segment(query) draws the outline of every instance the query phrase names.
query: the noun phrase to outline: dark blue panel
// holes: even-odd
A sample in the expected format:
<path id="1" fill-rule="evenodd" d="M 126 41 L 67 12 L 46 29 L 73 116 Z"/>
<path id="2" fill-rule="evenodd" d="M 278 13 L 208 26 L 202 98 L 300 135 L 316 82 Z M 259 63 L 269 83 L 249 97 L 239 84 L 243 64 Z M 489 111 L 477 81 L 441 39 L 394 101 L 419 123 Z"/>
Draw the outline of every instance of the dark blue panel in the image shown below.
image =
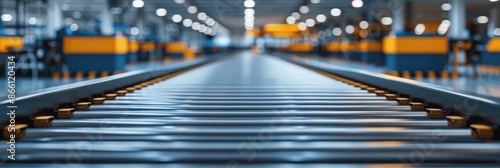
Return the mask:
<path id="1" fill-rule="evenodd" d="M 486 51 L 482 53 L 481 62 L 480 60 L 481 64 L 486 65 L 500 66 L 500 53 L 496 53 L 486 52 Z"/>
<path id="2" fill-rule="evenodd" d="M 340 52 L 334 52 L 328 51 L 326 52 L 327 56 L 331 56 L 340 57 L 342 56 L 342 53 Z"/>
<path id="3" fill-rule="evenodd" d="M 357 61 L 361 61 L 361 53 L 357 52 L 343 52 L 343 56 L 346 60 Z"/>
<path id="4" fill-rule="evenodd" d="M 175 58 L 183 58 L 184 57 L 184 53 L 167 53 L 169 52 L 165 53 L 166 55 L 166 57 Z"/>
<path id="5" fill-rule="evenodd" d="M 136 62 L 138 61 L 138 56 L 137 52 L 132 52 L 134 53 L 130 53 L 127 55 L 127 59 L 126 61 L 127 63 Z"/>
<path id="6" fill-rule="evenodd" d="M 384 65 L 385 63 L 385 57 L 384 53 L 380 52 L 363 52 L 362 54 L 361 52 L 362 61 L 365 62 L 378 65 Z"/>
<path id="7" fill-rule="evenodd" d="M 392 70 L 400 71 L 408 71 L 412 72 L 419 71 L 427 72 L 428 71 L 435 71 L 437 72 L 442 71 L 447 63 L 447 55 L 401 55 L 387 54 L 386 57 L 386 67 Z"/>
<path id="8" fill-rule="evenodd" d="M 126 59 L 127 55 L 65 55 L 66 64 L 69 70 L 74 72 L 79 71 L 87 72 L 94 71 L 99 72 L 106 71 L 111 72 L 116 71 L 120 71 L 124 70 L 126 63 Z"/>

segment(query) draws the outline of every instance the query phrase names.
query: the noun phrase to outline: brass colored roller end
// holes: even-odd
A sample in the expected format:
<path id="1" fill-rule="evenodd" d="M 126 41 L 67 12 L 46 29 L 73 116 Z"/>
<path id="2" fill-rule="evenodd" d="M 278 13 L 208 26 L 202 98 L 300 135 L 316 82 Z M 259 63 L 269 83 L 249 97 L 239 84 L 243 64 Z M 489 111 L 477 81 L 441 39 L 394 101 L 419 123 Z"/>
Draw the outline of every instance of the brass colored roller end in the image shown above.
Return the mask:
<path id="1" fill-rule="evenodd" d="M 428 108 L 426 109 L 427 115 L 428 117 L 432 119 L 442 119 L 444 116 L 443 111 L 441 109 L 435 108 Z"/>
<path id="2" fill-rule="evenodd" d="M 387 100 L 396 100 L 397 96 L 396 94 L 387 94 L 383 95 L 385 96 Z"/>
<path id="3" fill-rule="evenodd" d="M 117 99 L 115 98 L 119 95 L 118 94 L 112 93 L 108 94 L 105 94 L 105 99 L 108 100 L 112 100 Z"/>
<path id="4" fill-rule="evenodd" d="M 107 98 L 101 97 L 96 97 L 98 98 L 93 98 L 92 101 L 93 104 L 103 104 L 106 99 Z"/>
<path id="5" fill-rule="evenodd" d="M 397 102 L 398 100 L 398 105 L 409 105 L 410 102 L 408 98 L 396 98 Z"/>
<path id="6" fill-rule="evenodd" d="M 367 93 L 375 93 L 376 89 L 377 88 L 371 87 L 369 87 L 365 89 L 369 92 Z"/>
<path id="7" fill-rule="evenodd" d="M 465 127 L 466 125 L 466 121 L 464 117 L 458 116 L 447 116 L 446 119 L 448 120 L 448 124 L 450 127 L 461 128 Z"/>
<path id="8" fill-rule="evenodd" d="M 126 89 L 127 93 L 133 93 L 135 90 L 135 88 L 133 87 L 127 87 Z"/>
<path id="9" fill-rule="evenodd" d="M 377 91 L 373 91 L 375 92 L 377 96 L 385 96 L 385 91 L 381 90 L 375 90 Z"/>
<path id="10" fill-rule="evenodd" d="M 424 104 L 419 102 L 410 102 L 409 104 L 411 105 L 411 109 L 414 111 L 418 111 L 425 110 Z"/>
<path id="11" fill-rule="evenodd" d="M 89 110 L 89 109 L 92 104 L 92 102 L 79 102 L 78 104 L 77 102 L 76 110 Z"/>
<path id="12" fill-rule="evenodd" d="M 491 126 L 482 124 L 471 124 L 470 126 L 472 129 L 472 135 L 477 138 L 483 140 L 485 140 L 492 139 L 494 136 L 493 128 Z"/>
<path id="13" fill-rule="evenodd" d="M 15 139 L 17 140 L 22 138 L 26 133 L 25 131 L 28 126 L 27 124 L 16 124 L 14 125 L 9 125 L 4 127 L 3 134 L 3 138 L 6 139 Z"/>
<path id="14" fill-rule="evenodd" d="M 44 127 L 42 128 L 50 127 L 52 124 L 52 120 L 55 118 L 52 116 L 39 116 L 35 117 L 35 118 L 33 122 L 34 127 Z"/>
<path id="15" fill-rule="evenodd" d="M 73 117 L 73 114 L 75 110 L 74 108 L 60 108 L 62 109 L 58 109 L 57 114 L 57 118 L 64 119 L 68 119 Z"/>
<path id="16" fill-rule="evenodd" d="M 119 90 L 115 93 L 119 96 L 125 96 L 127 92 L 127 90 Z"/>

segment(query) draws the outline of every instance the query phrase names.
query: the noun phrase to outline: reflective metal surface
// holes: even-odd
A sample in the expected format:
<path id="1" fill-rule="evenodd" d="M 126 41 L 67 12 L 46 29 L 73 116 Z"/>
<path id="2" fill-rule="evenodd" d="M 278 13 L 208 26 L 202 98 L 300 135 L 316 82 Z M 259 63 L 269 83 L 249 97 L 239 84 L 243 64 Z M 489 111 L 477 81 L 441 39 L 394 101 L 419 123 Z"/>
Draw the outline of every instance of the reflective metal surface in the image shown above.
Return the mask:
<path id="1" fill-rule="evenodd" d="M 84 167 L 89 167 L 96 163 L 95 167 L 118 167 L 117 163 L 132 163 L 126 166 L 152 167 L 151 163 L 173 163 L 166 165 L 153 165 L 164 167 L 225 167 L 235 164 L 239 167 L 368 167 L 397 167 L 406 165 L 447 167 L 462 163 L 480 167 L 500 163 L 500 142 L 482 142 L 474 138 L 470 128 L 450 128 L 445 119 L 427 119 L 425 111 L 414 111 L 407 105 L 398 105 L 396 101 L 389 101 L 375 95 L 273 57 L 242 52 L 229 59 L 209 64 L 126 95 L 112 100 L 106 100 L 103 105 L 92 105 L 88 111 L 76 111 L 73 119 L 55 119 L 50 128 L 28 128 L 25 137 L 17 145 L 17 163 L 58 163 L 72 165 L 76 159 Z M 0 146 L 7 148 L 6 142 Z"/>

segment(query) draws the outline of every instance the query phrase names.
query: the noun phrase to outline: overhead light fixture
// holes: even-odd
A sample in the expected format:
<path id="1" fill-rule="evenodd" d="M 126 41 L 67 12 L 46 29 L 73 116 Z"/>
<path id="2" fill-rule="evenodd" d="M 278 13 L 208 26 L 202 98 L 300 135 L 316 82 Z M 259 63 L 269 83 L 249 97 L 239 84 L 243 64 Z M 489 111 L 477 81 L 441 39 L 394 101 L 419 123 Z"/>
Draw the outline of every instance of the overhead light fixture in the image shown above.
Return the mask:
<path id="1" fill-rule="evenodd" d="M 192 29 L 194 30 L 198 30 L 200 27 L 200 23 L 198 22 L 194 22 L 191 26 Z"/>
<path id="2" fill-rule="evenodd" d="M 384 25 L 391 25 L 393 23 L 393 19 L 390 17 L 384 17 L 381 19 L 381 23 Z"/>
<path id="3" fill-rule="evenodd" d="M 132 2 L 132 6 L 135 8 L 142 8 L 144 5 L 144 1 L 140 0 L 135 0 Z"/>
<path id="4" fill-rule="evenodd" d="M 13 16 L 10 14 L 2 14 L 1 17 L 2 21 L 7 22 L 9 22 L 13 20 Z"/>
<path id="5" fill-rule="evenodd" d="M 183 25 L 186 27 L 190 27 L 192 24 L 193 23 L 191 19 L 184 19 L 183 21 Z"/>
<path id="6" fill-rule="evenodd" d="M 248 21 L 252 21 L 256 18 L 252 15 L 245 15 L 244 18 L 244 20 Z"/>
<path id="7" fill-rule="evenodd" d="M 63 3 L 62 5 L 61 3 L 61 10 L 65 11 L 69 10 L 69 5 L 67 3 Z"/>
<path id="8" fill-rule="evenodd" d="M 296 21 L 296 19 L 292 16 L 288 16 L 286 19 L 287 24 L 294 24 Z"/>
<path id="9" fill-rule="evenodd" d="M 488 23 L 489 19 L 487 16 L 480 16 L 477 18 L 477 22 L 480 24 L 483 24 Z"/>
<path id="10" fill-rule="evenodd" d="M 424 24 L 420 24 L 416 25 L 414 32 L 415 30 L 415 34 L 420 35 L 422 35 L 425 31 L 426 28 Z"/>
<path id="11" fill-rule="evenodd" d="M 321 0 L 311 0 L 309 1 L 313 4 L 317 4 L 321 2 Z"/>
<path id="12" fill-rule="evenodd" d="M 366 30 L 364 29 L 368 29 L 369 25 L 370 24 L 366 21 L 361 21 L 359 24 L 359 26 L 360 28 Z"/>
<path id="13" fill-rule="evenodd" d="M 206 17 L 208 17 L 206 13 L 202 12 L 198 13 L 197 18 L 200 20 L 204 20 L 208 18 Z"/>
<path id="14" fill-rule="evenodd" d="M 76 19 L 80 19 L 82 15 L 82 13 L 78 11 L 76 11 L 72 13 L 72 17 Z"/>
<path id="15" fill-rule="evenodd" d="M 315 20 L 313 19 L 307 19 L 305 22 L 307 27 L 314 27 L 315 25 Z"/>
<path id="16" fill-rule="evenodd" d="M 77 31 L 79 28 L 78 24 L 74 23 L 73 22 L 70 26 L 70 30 L 73 31 Z"/>
<path id="17" fill-rule="evenodd" d="M 244 6 L 247 8 L 251 8 L 255 6 L 255 1 L 251 0 L 247 0 L 244 2 Z"/>
<path id="18" fill-rule="evenodd" d="M 316 16 L 316 20 L 318 23 L 322 23 L 326 21 L 326 19 L 327 19 L 325 15 L 321 14 L 320 14 Z"/>
<path id="19" fill-rule="evenodd" d="M 331 14 L 331 15 L 335 17 L 340 16 L 342 12 L 341 9 L 337 8 L 333 8 L 333 10 L 332 8 L 330 12 Z"/>
<path id="20" fill-rule="evenodd" d="M 439 26 L 437 31 L 439 35 L 443 35 L 447 33 L 451 25 L 451 22 L 448 20 L 443 20 Z"/>
<path id="21" fill-rule="evenodd" d="M 363 5 L 364 4 L 362 0 L 353 0 L 352 3 L 351 3 L 354 8 L 361 8 Z"/>
<path id="22" fill-rule="evenodd" d="M 491 2 L 497 2 L 499 0 L 488 0 Z"/>
<path id="23" fill-rule="evenodd" d="M 494 36 L 500 36 L 500 28 L 495 28 L 493 34 L 494 32 Z"/>
<path id="24" fill-rule="evenodd" d="M 347 25 L 345 28 L 345 32 L 348 34 L 353 34 L 355 30 L 354 26 L 350 25 Z"/>
<path id="25" fill-rule="evenodd" d="M 37 19 L 34 17 L 30 17 L 28 20 L 28 24 L 31 25 L 35 25 L 37 23 Z"/>
<path id="26" fill-rule="evenodd" d="M 299 12 L 303 14 L 304 14 L 308 13 L 310 9 L 309 8 L 308 6 L 302 6 L 299 8 Z"/>
<path id="27" fill-rule="evenodd" d="M 332 29 L 332 33 L 334 36 L 338 36 L 342 35 L 342 29 L 338 27 L 334 27 L 336 28 Z"/>
<path id="28" fill-rule="evenodd" d="M 452 9 L 452 5 L 449 3 L 444 3 L 441 5 L 441 9 L 444 11 L 450 11 Z"/>
<path id="29" fill-rule="evenodd" d="M 301 30 L 306 30 L 307 28 L 307 27 L 306 23 L 302 22 L 301 21 L 298 25 L 298 29 Z"/>
<path id="30" fill-rule="evenodd" d="M 294 20 L 299 20 L 301 16 L 300 13 L 296 12 L 294 12 L 290 15 L 296 19 Z"/>
<path id="31" fill-rule="evenodd" d="M 245 15 L 254 15 L 255 14 L 255 10 L 253 9 L 245 9 L 244 12 Z"/>
<path id="32" fill-rule="evenodd" d="M 156 11 L 156 15 L 161 17 L 166 16 L 167 12 L 167 10 L 163 8 L 158 8 Z"/>
<path id="33" fill-rule="evenodd" d="M 182 21 L 182 16 L 178 14 L 174 14 L 172 17 L 172 21 L 175 23 L 178 23 Z"/>
<path id="34" fill-rule="evenodd" d="M 188 13 L 193 14 L 197 12 L 197 7 L 193 6 L 189 6 L 187 9 Z"/>
<path id="35" fill-rule="evenodd" d="M 184 0 L 175 0 L 175 3 L 180 4 L 182 4 L 186 1 Z"/>
<path id="36" fill-rule="evenodd" d="M 133 28 L 130 28 L 129 33 L 132 35 L 138 35 L 140 31 L 139 28 L 135 27 L 131 27 Z"/>

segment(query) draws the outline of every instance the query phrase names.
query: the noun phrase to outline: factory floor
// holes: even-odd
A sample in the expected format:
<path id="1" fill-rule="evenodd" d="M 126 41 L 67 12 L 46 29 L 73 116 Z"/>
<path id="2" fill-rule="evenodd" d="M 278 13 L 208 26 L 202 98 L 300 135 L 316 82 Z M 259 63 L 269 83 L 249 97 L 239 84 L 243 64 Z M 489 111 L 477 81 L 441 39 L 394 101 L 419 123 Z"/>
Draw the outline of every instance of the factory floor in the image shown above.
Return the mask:
<path id="1" fill-rule="evenodd" d="M 455 79 L 451 78 L 447 79 L 437 78 L 433 79 L 425 78 L 415 79 L 417 78 L 411 78 L 414 80 L 426 83 L 443 89 L 463 91 L 480 95 L 500 98 L 500 74 L 481 74 L 480 78 L 466 77 L 460 77 Z M 77 78 L 58 79 L 60 78 L 55 79 L 51 77 L 41 77 L 37 78 L 27 77 L 16 77 L 16 96 L 19 97 L 38 92 L 43 92 L 44 90 L 49 88 L 78 82 L 88 80 L 87 78 L 75 79 Z M 383 67 L 361 63 L 336 59 L 327 59 L 315 56 L 307 57 L 305 58 L 313 60 L 320 61 L 336 66 L 340 66 L 352 69 L 369 71 L 382 74 L 388 70 Z M 139 63 L 127 66 L 126 71 L 128 71 L 158 68 L 167 64 L 175 63 L 175 61 L 167 63 L 161 62 L 151 62 Z M 1 78 L 0 81 L 0 93 L 0 100 L 3 100 L 7 99 L 7 82 L 5 78 Z"/>

